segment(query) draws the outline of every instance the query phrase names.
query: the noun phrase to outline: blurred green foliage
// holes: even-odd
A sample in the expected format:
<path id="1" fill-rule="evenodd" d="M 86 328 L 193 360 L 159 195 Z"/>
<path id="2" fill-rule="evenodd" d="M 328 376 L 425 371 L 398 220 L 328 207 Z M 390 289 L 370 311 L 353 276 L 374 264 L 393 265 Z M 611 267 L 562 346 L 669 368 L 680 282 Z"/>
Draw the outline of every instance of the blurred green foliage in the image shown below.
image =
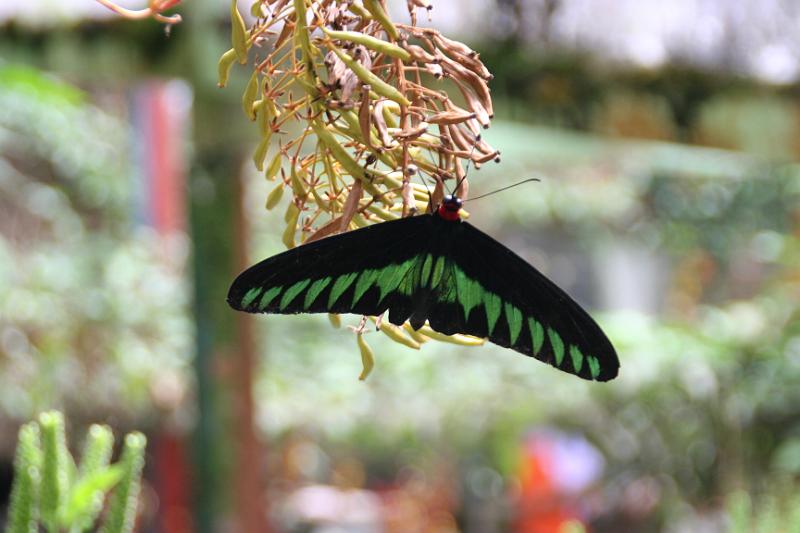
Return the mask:
<path id="1" fill-rule="evenodd" d="M 182 390 L 186 387 L 192 332 L 187 310 L 188 288 L 180 270 L 188 245 L 170 246 L 151 231 L 133 226 L 131 214 L 135 200 L 131 178 L 130 142 L 124 123 L 89 103 L 89 96 L 68 85 L 29 67 L 2 65 L 0 71 L 0 242 L 0 409 L 5 417 L 23 419 L 48 406 L 69 406 L 70 412 L 96 416 L 101 411 L 127 420 L 140 419 L 153 412 L 157 387 Z"/>

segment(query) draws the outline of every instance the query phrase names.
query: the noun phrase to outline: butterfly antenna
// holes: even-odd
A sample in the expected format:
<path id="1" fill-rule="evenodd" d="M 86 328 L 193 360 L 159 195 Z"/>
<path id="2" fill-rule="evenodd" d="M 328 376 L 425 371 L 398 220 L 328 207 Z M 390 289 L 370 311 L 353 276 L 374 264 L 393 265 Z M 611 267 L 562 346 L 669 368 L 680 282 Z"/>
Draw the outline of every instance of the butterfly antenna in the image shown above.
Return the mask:
<path id="1" fill-rule="evenodd" d="M 509 189 L 526 183 L 533 182 L 539 182 L 542 180 L 538 178 L 529 178 L 518 182 L 501 188 L 467 200 L 465 201 L 472 201 L 492 195 Z"/>

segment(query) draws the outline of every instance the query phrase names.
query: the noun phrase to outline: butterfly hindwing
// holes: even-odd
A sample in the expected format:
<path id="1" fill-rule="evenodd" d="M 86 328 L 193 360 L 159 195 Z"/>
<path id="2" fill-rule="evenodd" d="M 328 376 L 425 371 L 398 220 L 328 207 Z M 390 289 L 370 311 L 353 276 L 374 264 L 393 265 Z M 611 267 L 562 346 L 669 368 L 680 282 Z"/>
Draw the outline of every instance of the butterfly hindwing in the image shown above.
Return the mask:
<path id="1" fill-rule="evenodd" d="M 454 224 L 436 218 L 437 224 L 447 225 L 443 232 L 448 234 L 448 265 L 453 283 L 441 283 L 433 293 L 436 304 L 429 306 L 429 320 L 432 328 L 447 334 L 462 333 L 488 338 L 491 342 L 537 358 L 562 370 L 590 380 L 606 381 L 617 376 L 619 364 L 613 347 L 595 321 L 567 294 L 512 251 L 466 222 Z"/>

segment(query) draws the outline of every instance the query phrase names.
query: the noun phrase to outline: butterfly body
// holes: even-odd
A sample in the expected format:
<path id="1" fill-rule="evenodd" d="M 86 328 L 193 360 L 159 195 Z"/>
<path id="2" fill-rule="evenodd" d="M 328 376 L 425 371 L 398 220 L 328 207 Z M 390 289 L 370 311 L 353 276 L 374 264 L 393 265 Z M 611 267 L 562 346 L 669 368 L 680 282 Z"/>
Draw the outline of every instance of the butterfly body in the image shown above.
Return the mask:
<path id="1" fill-rule="evenodd" d="M 400 325 L 407 321 L 418 330 L 427 320 L 432 329 L 448 335 L 458 333 L 473 335 L 533 357 L 585 379 L 605 381 L 616 377 L 619 365 L 614 348 L 594 320 L 562 290 L 513 252 L 459 217 L 460 200 L 448 196 L 436 212 L 382 223 L 309 243 L 268 258 L 243 272 L 231 286 L 227 300 L 234 309 L 255 313 L 348 313 L 377 316 L 387 312 L 390 323 Z"/>

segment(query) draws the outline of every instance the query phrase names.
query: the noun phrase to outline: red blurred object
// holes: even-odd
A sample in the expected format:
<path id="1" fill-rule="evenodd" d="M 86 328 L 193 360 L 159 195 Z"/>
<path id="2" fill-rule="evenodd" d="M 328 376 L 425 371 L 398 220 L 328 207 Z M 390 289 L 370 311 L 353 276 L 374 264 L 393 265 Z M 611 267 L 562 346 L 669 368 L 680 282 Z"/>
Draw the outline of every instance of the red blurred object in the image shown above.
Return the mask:
<path id="1" fill-rule="evenodd" d="M 598 451 L 581 436 L 567 435 L 557 431 L 544 430 L 533 432 L 527 437 L 523 446 L 518 477 L 518 505 L 511 529 L 516 533 L 560 533 L 567 524 L 581 524 L 585 531 L 589 531 L 584 519 L 579 498 L 600 476 L 604 462 Z"/>

